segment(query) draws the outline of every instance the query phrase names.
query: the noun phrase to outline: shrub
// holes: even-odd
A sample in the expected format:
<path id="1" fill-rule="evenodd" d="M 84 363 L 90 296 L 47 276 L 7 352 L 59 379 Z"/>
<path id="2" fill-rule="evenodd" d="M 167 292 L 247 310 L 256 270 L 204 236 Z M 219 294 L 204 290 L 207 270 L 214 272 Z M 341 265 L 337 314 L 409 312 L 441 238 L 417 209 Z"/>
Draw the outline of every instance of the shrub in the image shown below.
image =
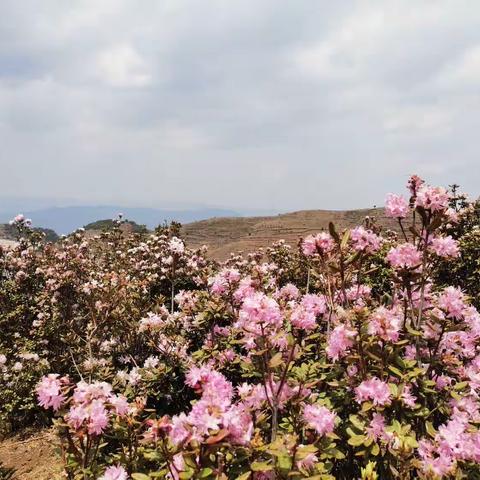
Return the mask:
<path id="1" fill-rule="evenodd" d="M 385 214 L 398 219 L 400 235 L 382 234 L 370 220 L 363 226 L 339 233 L 332 224 L 328 231 L 306 237 L 295 250 L 281 242 L 266 250 L 244 256 L 234 256 L 222 264 L 205 260 L 205 250 L 190 251 L 174 233 L 163 227 L 154 234 L 125 236 L 117 229 L 88 240 L 79 232 L 54 247 L 24 242 L 14 251 L 3 254 L 2 292 L 5 296 L 4 371 L 10 375 L 21 352 L 38 353 L 38 362 L 48 362 L 50 375 L 34 370 L 39 381 L 34 392 L 41 407 L 52 413 L 61 441 L 67 478 L 93 479 L 277 479 L 286 478 L 343 479 L 476 478 L 480 473 L 479 346 L 480 316 L 462 288 L 437 282 L 439 260 L 453 262 L 462 254 L 462 242 L 448 233 L 448 225 L 465 216 L 471 207 L 450 208 L 451 195 L 443 189 L 428 186 L 418 177 L 410 178 L 408 199 L 389 194 Z M 27 390 L 32 387 L 28 380 L 19 380 Z"/>

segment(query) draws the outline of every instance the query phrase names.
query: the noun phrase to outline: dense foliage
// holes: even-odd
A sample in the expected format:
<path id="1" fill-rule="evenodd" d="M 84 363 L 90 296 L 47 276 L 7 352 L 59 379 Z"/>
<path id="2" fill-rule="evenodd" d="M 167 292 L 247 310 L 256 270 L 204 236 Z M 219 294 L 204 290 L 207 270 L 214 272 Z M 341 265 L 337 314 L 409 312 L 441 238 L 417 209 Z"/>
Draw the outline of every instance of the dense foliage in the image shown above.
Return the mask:
<path id="1" fill-rule="evenodd" d="M 369 218 L 365 225 L 339 233 L 332 224 L 329 230 L 303 239 L 296 250 L 282 241 L 263 251 L 233 256 L 222 264 L 205 259 L 206 250 L 189 250 L 178 236 L 178 226 L 160 228 L 152 235 L 138 233 L 124 235 L 118 227 L 88 240 L 82 230 L 54 245 L 41 243 L 20 215 L 14 223 L 24 238 L 16 249 L 0 251 L 0 308 L 1 420 L 6 431 L 53 417 L 61 443 L 67 479 L 168 479 L 393 479 L 480 478 L 480 315 L 471 303 L 479 289 L 462 272 L 476 270 L 474 205 L 456 202 L 455 196 L 440 188 L 431 187 L 415 176 L 409 180 L 409 199 L 391 194 L 386 198 L 386 216 L 398 219 L 399 231 L 382 233 Z"/>

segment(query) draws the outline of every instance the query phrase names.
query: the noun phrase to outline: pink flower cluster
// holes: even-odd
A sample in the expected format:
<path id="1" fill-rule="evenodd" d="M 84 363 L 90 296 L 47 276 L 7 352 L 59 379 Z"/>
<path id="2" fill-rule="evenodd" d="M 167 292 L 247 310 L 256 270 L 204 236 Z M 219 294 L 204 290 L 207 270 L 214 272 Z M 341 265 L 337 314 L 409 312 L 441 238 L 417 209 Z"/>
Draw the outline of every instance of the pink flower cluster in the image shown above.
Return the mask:
<path id="1" fill-rule="evenodd" d="M 194 404 L 189 414 L 183 413 L 172 418 L 171 425 L 170 438 L 174 445 L 184 444 L 194 440 L 201 442 L 221 430 L 226 430 L 228 434 L 228 439 L 231 443 L 242 445 L 250 441 L 253 430 L 253 424 L 251 416 L 245 404 L 241 402 L 234 404 L 232 400 L 233 396 L 233 388 L 231 383 L 227 381 L 223 375 L 207 366 L 194 367 L 187 373 L 186 383 L 202 395 L 199 401 Z"/>
<path id="2" fill-rule="evenodd" d="M 332 251 L 335 245 L 334 241 L 330 234 L 323 232 L 314 235 L 310 235 L 306 237 L 303 241 L 302 245 L 302 249 L 303 253 L 307 256 L 311 256 L 317 254 L 326 254 Z"/>
<path id="3" fill-rule="evenodd" d="M 403 321 L 401 314 L 396 307 L 388 309 L 382 306 L 374 311 L 369 320 L 368 329 L 368 334 L 377 336 L 384 341 L 396 342 L 399 338 L 399 334 Z"/>
<path id="4" fill-rule="evenodd" d="M 401 196 L 396 195 L 392 193 L 389 193 L 386 198 L 385 207 L 385 213 L 387 217 L 394 218 L 400 218 L 398 219 L 406 218 L 409 212 L 409 207 L 407 201 Z"/>
<path id="5" fill-rule="evenodd" d="M 73 394 L 71 407 L 65 418 L 69 426 L 76 430 L 86 427 L 89 434 L 96 435 L 100 435 L 107 427 L 112 415 L 125 416 L 129 411 L 129 405 L 126 398 L 121 395 L 115 395 L 112 391 L 111 385 L 105 382 L 96 382 L 89 384 L 82 381 L 77 384 Z"/>
<path id="6" fill-rule="evenodd" d="M 260 332 L 262 327 L 272 326 L 273 327 L 280 327 L 282 324 L 282 317 L 279 305 L 276 300 L 260 292 L 256 292 L 244 299 L 239 315 L 239 318 L 236 326 L 242 328 L 246 331 L 251 333 Z"/>
<path id="7" fill-rule="evenodd" d="M 417 193 L 415 204 L 417 207 L 421 207 L 432 212 L 442 212 L 448 209 L 450 197 L 448 193 L 444 188 L 440 187 L 422 186 Z"/>
<path id="8" fill-rule="evenodd" d="M 374 405 L 382 406 L 390 404 L 391 398 L 391 394 L 390 389 L 387 383 L 382 381 L 376 377 L 372 377 L 371 379 L 363 381 L 359 386 L 355 388 L 356 400 L 359 404 L 360 403 L 371 400 Z"/>
<path id="9" fill-rule="evenodd" d="M 296 328 L 308 331 L 314 330 L 317 325 L 316 320 L 318 315 L 325 313 L 327 309 L 325 297 L 319 295 L 307 294 L 302 298 L 301 302 L 293 307 L 290 317 L 291 324 Z"/>
<path id="10" fill-rule="evenodd" d="M 227 289 L 231 288 L 235 284 L 241 279 L 241 275 L 239 271 L 235 269 L 231 268 L 223 268 L 218 274 L 211 278 L 209 280 L 210 291 L 215 294 L 220 295 L 224 293 Z"/>
<path id="11" fill-rule="evenodd" d="M 59 410 L 65 401 L 66 398 L 61 388 L 68 384 L 68 378 L 59 378 L 59 374 L 50 374 L 43 377 L 37 386 L 36 391 L 39 405 L 46 409 L 51 407 L 55 411 Z"/>
<path id="12" fill-rule="evenodd" d="M 436 237 L 432 239 L 429 243 L 429 248 L 437 255 L 441 257 L 448 258 L 455 258 L 459 256 L 459 249 L 458 242 L 450 236 L 444 237 Z"/>
<path id="13" fill-rule="evenodd" d="M 336 414 L 324 406 L 306 404 L 303 408 L 303 419 L 307 426 L 314 429 L 321 437 L 327 434 L 332 433 L 335 427 Z"/>
<path id="14" fill-rule="evenodd" d="M 340 324 L 333 329 L 329 336 L 326 351 L 328 357 L 335 361 L 344 356 L 349 348 L 353 346 L 353 339 L 357 333 L 355 331 L 342 324 Z"/>
<path id="15" fill-rule="evenodd" d="M 419 443 L 418 453 L 422 461 L 422 465 L 424 472 L 432 473 L 439 477 L 450 475 L 455 471 L 457 461 L 469 461 L 477 463 L 480 462 L 480 432 L 476 429 L 471 429 L 468 421 L 466 417 L 462 415 L 454 415 L 446 424 L 442 425 L 438 428 L 438 432 L 433 440 L 421 440 Z"/>
<path id="16" fill-rule="evenodd" d="M 380 249 L 382 241 L 381 237 L 377 235 L 370 230 L 366 230 L 363 226 L 359 226 L 351 230 L 350 235 L 352 243 L 354 250 L 359 251 L 363 251 L 367 253 L 374 253 Z"/>
<path id="17" fill-rule="evenodd" d="M 404 243 L 396 247 L 392 247 L 387 255 L 387 259 L 391 265 L 395 268 L 400 269 L 409 269 L 416 268 L 420 266 L 422 262 L 422 255 L 415 245 L 408 243 Z"/>

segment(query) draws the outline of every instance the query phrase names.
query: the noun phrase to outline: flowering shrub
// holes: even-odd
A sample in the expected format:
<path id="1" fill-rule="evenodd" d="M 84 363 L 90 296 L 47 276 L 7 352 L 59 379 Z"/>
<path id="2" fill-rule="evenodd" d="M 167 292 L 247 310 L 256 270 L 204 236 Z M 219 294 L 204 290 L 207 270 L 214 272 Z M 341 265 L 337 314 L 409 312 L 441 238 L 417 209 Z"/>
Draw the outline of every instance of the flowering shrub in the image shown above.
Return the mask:
<path id="1" fill-rule="evenodd" d="M 409 199 L 391 194 L 387 197 L 386 215 L 398 220 L 398 232 L 381 232 L 371 219 L 364 225 L 339 233 L 332 224 L 328 231 L 304 238 L 296 250 L 280 242 L 268 249 L 245 256 L 234 256 L 221 265 L 205 259 L 205 251 L 190 251 L 179 237 L 167 229 L 150 236 L 139 233 L 125 238 L 117 229 L 90 240 L 81 231 L 53 246 L 24 240 L 16 250 L 2 253 L 2 352 L 1 361 L 5 375 L 14 375 L 15 365 L 43 365 L 35 370 L 36 387 L 31 389 L 41 408 L 53 415 L 61 442 L 67 479 L 227 479 L 250 480 L 293 478 L 332 479 L 400 479 L 475 478 L 480 475 L 480 350 L 480 315 L 460 286 L 436 282 L 442 262 L 458 262 L 463 253 L 462 244 L 450 229 L 472 212 L 469 204 L 452 209 L 452 195 L 413 176 L 409 182 Z M 27 362 L 21 355 L 38 355 Z M 32 388 L 26 380 L 17 381 Z"/>

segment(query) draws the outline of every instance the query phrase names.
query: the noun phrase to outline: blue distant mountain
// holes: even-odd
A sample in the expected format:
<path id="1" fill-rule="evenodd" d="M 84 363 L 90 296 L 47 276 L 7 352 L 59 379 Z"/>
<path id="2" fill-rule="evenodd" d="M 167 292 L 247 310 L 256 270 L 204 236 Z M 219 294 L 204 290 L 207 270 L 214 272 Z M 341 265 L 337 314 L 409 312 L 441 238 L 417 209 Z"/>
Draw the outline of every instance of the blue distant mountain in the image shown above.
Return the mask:
<path id="1" fill-rule="evenodd" d="M 70 206 L 68 207 L 51 207 L 28 211 L 0 212 L 0 223 L 6 223 L 18 213 L 23 213 L 26 217 L 31 219 L 34 226 L 52 229 L 59 234 L 67 234 L 97 220 L 117 218 L 118 214 L 122 213 L 124 219 L 133 221 L 144 225 L 151 230 L 163 222 L 177 221 L 182 224 L 217 217 L 236 217 L 241 216 L 238 212 L 226 209 L 204 207 L 197 209 L 181 209 L 177 210 L 145 208 L 131 208 L 116 206 Z"/>

